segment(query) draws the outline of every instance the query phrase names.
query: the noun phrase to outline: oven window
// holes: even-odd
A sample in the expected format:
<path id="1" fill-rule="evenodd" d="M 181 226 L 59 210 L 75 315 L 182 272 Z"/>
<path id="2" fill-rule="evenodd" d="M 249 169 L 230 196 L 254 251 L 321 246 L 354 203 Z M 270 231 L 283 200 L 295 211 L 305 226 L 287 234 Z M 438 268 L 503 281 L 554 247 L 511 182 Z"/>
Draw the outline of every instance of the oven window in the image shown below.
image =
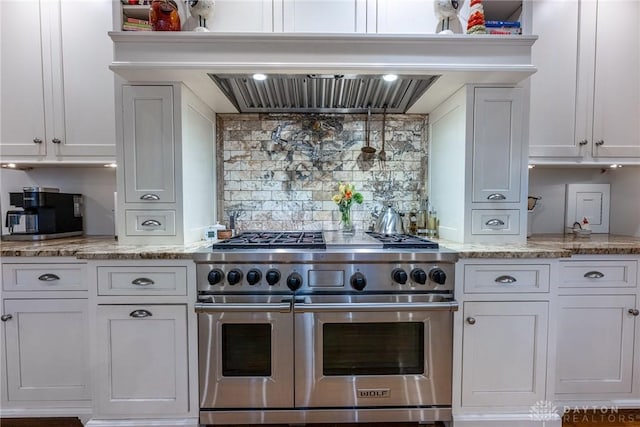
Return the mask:
<path id="1" fill-rule="evenodd" d="M 247 376 L 255 377 L 262 376 L 271 377 L 271 324 L 222 324 L 222 375 L 234 377 Z"/>
<path id="2" fill-rule="evenodd" d="M 328 323 L 323 325 L 323 374 L 329 376 L 362 375 L 391 375 L 424 374 L 424 324 L 417 322 L 399 322 L 397 323 Z"/>

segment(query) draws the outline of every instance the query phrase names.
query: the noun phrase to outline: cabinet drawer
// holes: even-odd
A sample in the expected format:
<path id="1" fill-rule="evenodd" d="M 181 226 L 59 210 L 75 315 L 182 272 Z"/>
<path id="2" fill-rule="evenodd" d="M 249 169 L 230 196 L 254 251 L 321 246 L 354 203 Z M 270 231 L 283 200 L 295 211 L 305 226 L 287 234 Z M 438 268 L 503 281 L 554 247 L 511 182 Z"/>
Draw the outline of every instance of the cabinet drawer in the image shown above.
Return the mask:
<path id="1" fill-rule="evenodd" d="M 520 224 L 520 211 L 516 209 L 512 210 L 483 210 L 472 210 L 472 234 L 477 235 L 515 235 L 519 234 Z"/>
<path id="2" fill-rule="evenodd" d="M 471 293 L 543 293 L 549 291 L 550 279 L 550 266 L 545 264 L 519 265 L 465 265 L 464 276 L 464 293 Z"/>
<path id="3" fill-rule="evenodd" d="M 98 267 L 98 295 L 187 295 L 187 271 L 186 267 Z"/>
<path id="4" fill-rule="evenodd" d="M 560 280 L 559 287 L 563 288 L 584 287 L 590 288 L 595 287 L 618 288 L 632 288 L 637 286 L 637 262 L 633 260 L 612 260 L 610 261 L 574 261 L 562 262 L 560 265 Z"/>
<path id="5" fill-rule="evenodd" d="M 8 291 L 61 291 L 66 290 L 75 291 L 88 289 L 87 282 L 85 278 L 86 267 L 85 264 L 2 264 L 2 274 L 3 290 Z"/>
<path id="6" fill-rule="evenodd" d="M 149 236 L 153 235 L 170 236 L 176 235 L 175 212 L 171 210 L 166 211 L 156 210 L 152 211 L 146 210 L 129 210 L 125 211 L 126 229 L 127 235 L 138 236 Z"/>

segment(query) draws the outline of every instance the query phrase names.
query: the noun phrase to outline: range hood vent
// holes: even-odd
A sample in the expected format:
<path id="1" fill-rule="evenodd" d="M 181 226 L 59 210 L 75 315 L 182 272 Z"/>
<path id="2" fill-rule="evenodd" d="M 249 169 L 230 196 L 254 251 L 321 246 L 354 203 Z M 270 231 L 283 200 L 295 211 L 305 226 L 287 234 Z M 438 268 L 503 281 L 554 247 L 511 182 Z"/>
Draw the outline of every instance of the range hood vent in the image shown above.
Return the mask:
<path id="1" fill-rule="evenodd" d="M 270 75 L 264 80 L 254 80 L 251 75 L 241 74 L 207 74 L 241 113 L 367 113 L 369 106 L 372 112 L 381 113 L 386 109 L 388 113 L 405 113 L 425 92 L 439 76 L 399 76 L 395 81 L 385 81 L 382 75 L 358 75 L 282 74 Z"/>

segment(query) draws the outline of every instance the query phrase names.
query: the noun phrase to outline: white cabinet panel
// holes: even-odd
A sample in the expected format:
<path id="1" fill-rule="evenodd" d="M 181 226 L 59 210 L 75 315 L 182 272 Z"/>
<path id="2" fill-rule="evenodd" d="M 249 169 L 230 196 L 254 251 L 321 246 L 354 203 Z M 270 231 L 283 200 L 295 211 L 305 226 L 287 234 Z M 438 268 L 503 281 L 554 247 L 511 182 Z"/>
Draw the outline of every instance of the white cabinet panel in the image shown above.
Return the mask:
<path id="1" fill-rule="evenodd" d="M 520 210 L 486 210 L 474 209 L 471 214 L 472 220 L 472 235 L 515 235 L 519 234 L 520 228 Z"/>
<path id="2" fill-rule="evenodd" d="M 274 3 L 280 3 L 276 0 L 216 0 L 215 4 L 213 17 L 207 21 L 207 28 L 212 32 L 282 32 L 281 16 L 279 20 L 274 20 L 276 11 Z M 276 25 L 276 21 L 280 24 L 279 29 Z M 278 10 L 282 9 L 280 4 Z"/>
<path id="3" fill-rule="evenodd" d="M 187 320 L 186 305 L 99 305 L 97 309 L 97 346 L 98 364 L 96 377 L 98 381 L 95 406 L 99 415 L 120 414 L 152 416 L 187 413 L 189 408 L 188 391 L 188 371 Z"/>
<path id="4" fill-rule="evenodd" d="M 375 2 L 377 7 L 376 12 L 375 29 L 370 29 L 369 32 L 405 34 L 410 33 L 432 34 L 439 31 L 438 27 L 439 21 L 435 16 L 433 0 L 378 0 Z M 461 28 L 459 23 L 452 23 L 452 30 L 462 33 Z"/>
<path id="5" fill-rule="evenodd" d="M 562 296 L 558 298 L 559 302 L 556 371 L 556 394 L 586 394 L 627 393 L 632 391 L 635 318 L 628 310 L 636 308 L 636 297 L 632 295 L 607 296 L 602 294 L 589 296 Z"/>
<path id="6" fill-rule="evenodd" d="M 175 170 L 174 163 L 175 149 L 173 103 L 173 88 L 169 86 L 134 86 L 124 85 L 123 90 L 123 111 L 125 198 L 126 203 L 175 203 Z"/>
<path id="7" fill-rule="evenodd" d="M 39 263 L 31 264 L 20 263 L 16 264 L 2 264 L 2 288 L 6 291 L 63 291 L 88 290 L 88 285 L 85 276 L 86 272 L 86 268 L 85 264 L 69 264 L 61 263 L 49 264 Z"/>
<path id="8" fill-rule="evenodd" d="M 3 314 L 13 317 L 4 322 L 6 341 L 7 384 L 9 401 L 68 401 L 89 400 L 88 326 L 87 299 L 5 299 L 3 303 Z"/>
<path id="9" fill-rule="evenodd" d="M 550 278 L 550 266 L 545 264 L 526 264 L 522 265 L 510 264 L 505 265 L 495 264 L 467 264 L 464 268 L 464 293 L 502 293 L 549 292 Z"/>
<path id="10" fill-rule="evenodd" d="M 463 407 L 484 406 L 529 406 L 545 397 L 548 302 L 512 302 L 465 302 L 462 356 L 462 398 L 461 403 Z"/>
<path id="11" fill-rule="evenodd" d="M 473 139 L 473 202 L 518 202 L 520 198 L 520 175 L 522 164 L 521 157 L 523 148 L 522 129 L 522 121 L 523 117 L 521 88 L 476 88 L 474 98 Z"/>
<path id="12" fill-rule="evenodd" d="M 98 295 L 187 295 L 187 269 L 184 267 L 164 267 L 160 266 L 148 267 L 137 267 L 133 266 L 117 267 L 98 267 Z"/>
<path id="13" fill-rule="evenodd" d="M 364 33 L 366 29 L 366 0 L 326 0 L 320 1 L 298 0 L 284 0 L 283 7 L 283 23 L 285 32 L 306 32 L 329 33 Z"/>
<path id="14" fill-rule="evenodd" d="M 560 263 L 560 275 L 559 288 L 635 288 L 637 285 L 637 271 L 638 265 L 636 261 L 628 260 L 598 260 L 594 261 L 566 261 Z"/>

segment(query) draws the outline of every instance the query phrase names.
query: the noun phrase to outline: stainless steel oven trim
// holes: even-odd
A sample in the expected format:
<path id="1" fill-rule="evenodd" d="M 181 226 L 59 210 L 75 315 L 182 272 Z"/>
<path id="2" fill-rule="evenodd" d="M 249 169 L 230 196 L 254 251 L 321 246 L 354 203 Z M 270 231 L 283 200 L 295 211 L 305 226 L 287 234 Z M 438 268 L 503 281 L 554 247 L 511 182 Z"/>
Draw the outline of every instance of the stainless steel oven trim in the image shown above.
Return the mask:
<path id="1" fill-rule="evenodd" d="M 296 302 L 294 313 L 332 312 L 386 312 L 409 311 L 458 311 L 458 304 L 455 300 L 448 302 L 414 303 L 358 303 L 354 304 L 350 303 L 302 303 Z"/>

